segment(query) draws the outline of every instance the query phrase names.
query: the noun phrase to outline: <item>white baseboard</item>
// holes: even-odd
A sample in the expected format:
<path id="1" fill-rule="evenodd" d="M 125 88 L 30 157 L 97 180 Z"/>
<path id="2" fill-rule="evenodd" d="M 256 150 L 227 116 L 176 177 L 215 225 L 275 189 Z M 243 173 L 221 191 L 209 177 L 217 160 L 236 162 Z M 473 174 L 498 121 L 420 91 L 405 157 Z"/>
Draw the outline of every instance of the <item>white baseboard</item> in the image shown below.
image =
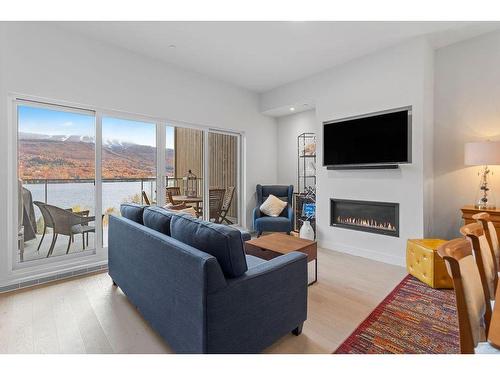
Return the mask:
<path id="1" fill-rule="evenodd" d="M 394 256 L 377 252 L 369 249 L 359 248 L 343 244 L 336 244 L 332 246 L 332 244 L 324 241 L 319 241 L 318 243 L 319 247 L 329 250 L 340 252 L 356 256 L 358 256 L 385 263 L 404 267 L 406 265 L 405 256 Z"/>

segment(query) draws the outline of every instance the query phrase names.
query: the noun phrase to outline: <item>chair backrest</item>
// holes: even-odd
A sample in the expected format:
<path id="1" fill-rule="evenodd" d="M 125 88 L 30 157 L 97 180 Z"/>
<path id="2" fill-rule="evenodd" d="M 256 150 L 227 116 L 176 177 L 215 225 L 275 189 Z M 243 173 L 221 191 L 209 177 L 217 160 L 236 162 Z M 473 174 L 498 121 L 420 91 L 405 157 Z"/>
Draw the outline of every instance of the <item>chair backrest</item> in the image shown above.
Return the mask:
<path id="1" fill-rule="evenodd" d="M 212 220 L 212 218 L 218 219 L 220 215 L 223 203 L 225 193 L 225 189 L 217 188 L 213 188 L 215 189 L 209 189 L 209 216 Z"/>
<path id="2" fill-rule="evenodd" d="M 224 211 L 228 211 L 231 205 L 233 199 L 235 188 L 236 187 L 228 187 L 225 191 L 224 197 L 223 199 L 222 210 Z"/>
<path id="3" fill-rule="evenodd" d="M 42 202 L 38 201 L 34 201 L 33 204 L 35 204 L 39 209 L 42 215 L 44 221 L 44 225 L 49 228 L 53 228 L 54 226 L 54 221 L 51 215 L 47 209 L 45 208 L 46 204 Z"/>
<path id="4" fill-rule="evenodd" d="M 287 201 L 289 207 L 293 206 L 292 205 L 293 189 L 293 185 L 262 185 L 258 184 L 256 187 L 257 197 L 257 206 L 260 206 L 271 194 L 283 200 Z M 279 216 L 284 217 L 288 217 L 288 210 L 284 209 Z"/>
<path id="5" fill-rule="evenodd" d="M 66 235 L 73 235 L 72 228 L 73 226 L 82 223 L 82 216 L 77 215 L 71 211 L 56 206 L 45 204 L 45 208 L 49 213 L 53 221 L 53 229 L 55 233 Z"/>
<path id="6" fill-rule="evenodd" d="M 472 216 L 472 218 L 481 223 L 485 232 L 491 249 L 495 257 L 496 261 L 497 269 L 500 264 L 500 245 L 496 230 L 496 229 L 493 223 L 490 219 L 490 215 L 486 212 L 482 212 Z"/>
<path id="7" fill-rule="evenodd" d="M 170 192 L 173 196 L 180 195 L 181 195 L 181 192 L 180 187 L 167 187 L 166 189 L 167 193 Z"/>
<path id="8" fill-rule="evenodd" d="M 150 204 L 151 206 L 150 201 L 148 197 L 146 192 L 144 191 L 142 191 L 142 197 L 145 204 L 149 206 Z"/>
<path id="9" fill-rule="evenodd" d="M 496 289 L 498 278 L 497 268 L 494 256 L 489 244 L 482 226 L 480 223 L 471 223 L 460 228 L 460 232 L 471 241 L 473 251 L 474 251 L 476 262 L 478 266 L 485 293 L 488 299 L 494 299 L 495 297 Z"/>
<path id="10" fill-rule="evenodd" d="M 267 198 L 271 194 L 281 199 L 286 200 L 291 206 L 292 202 L 293 190 L 293 185 L 262 185 L 258 184 L 256 187 L 257 197 L 257 205 L 261 205 Z"/>
<path id="11" fill-rule="evenodd" d="M 472 252 L 471 242 L 464 238 L 459 238 L 447 242 L 440 246 L 437 252 L 445 261 L 448 273 L 453 280 L 456 299 L 458 317 L 459 323 L 460 349 L 461 353 L 474 353 L 474 349 L 482 338 L 483 334 L 486 336 L 491 318 L 491 306 L 486 296 L 485 296 L 480 274 Z"/>
<path id="12" fill-rule="evenodd" d="M 167 203 L 172 203 L 170 204 L 174 205 L 176 204 L 173 198 L 173 196 L 172 192 L 167 189 L 166 193 L 167 197 Z"/>

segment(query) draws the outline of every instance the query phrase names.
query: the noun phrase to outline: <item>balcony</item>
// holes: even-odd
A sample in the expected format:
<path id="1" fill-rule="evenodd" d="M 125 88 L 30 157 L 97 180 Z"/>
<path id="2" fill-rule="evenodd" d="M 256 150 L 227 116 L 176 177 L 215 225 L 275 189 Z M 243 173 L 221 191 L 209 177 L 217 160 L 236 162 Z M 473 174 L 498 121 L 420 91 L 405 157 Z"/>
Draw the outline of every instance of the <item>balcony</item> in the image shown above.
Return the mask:
<path id="1" fill-rule="evenodd" d="M 93 179 L 33 179 L 24 181 L 20 193 L 20 204 L 21 220 L 19 224 L 20 232 L 18 239 L 19 248 L 18 261 L 22 262 L 83 252 L 94 253 L 96 246 L 96 235 L 95 188 Z M 119 215 L 119 208 L 122 203 L 133 203 L 146 204 L 145 199 L 150 200 L 153 205 L 156 201 L 156 177 L 148 178 L 104 179 L 102 183 L 102 230 L 103 246 L 107 246 L 108 228 L 108 215 Z M 185 194 L 184 189 L 183 178 L 167 177 L 166 182 L 167 187 L 178 187 L 181 194 Z M 236 204 L 229 203 L 228 215 L 226 223 L 236 223 Z M 196 189 L 201 194 L 199 198 L 202 202 L 203 178 L 196 178 Z M 203 203 L 199 203 L 200 211 Z"/>

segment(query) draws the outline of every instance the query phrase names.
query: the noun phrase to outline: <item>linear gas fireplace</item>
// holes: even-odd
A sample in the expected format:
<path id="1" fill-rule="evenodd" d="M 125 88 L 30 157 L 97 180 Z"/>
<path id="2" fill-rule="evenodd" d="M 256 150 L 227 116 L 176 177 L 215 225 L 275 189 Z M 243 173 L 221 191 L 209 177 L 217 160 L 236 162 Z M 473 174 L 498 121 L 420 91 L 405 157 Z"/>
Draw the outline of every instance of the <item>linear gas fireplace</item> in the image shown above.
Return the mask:
<path id="1" fill-rule="evenodd" d="M 339 227 L 349 229 L 369 232 L 392 236 L 399 237 L 399 204 L 397 203 L 336 199 L 330 199 L 330 222 L 331 226 Z"/>

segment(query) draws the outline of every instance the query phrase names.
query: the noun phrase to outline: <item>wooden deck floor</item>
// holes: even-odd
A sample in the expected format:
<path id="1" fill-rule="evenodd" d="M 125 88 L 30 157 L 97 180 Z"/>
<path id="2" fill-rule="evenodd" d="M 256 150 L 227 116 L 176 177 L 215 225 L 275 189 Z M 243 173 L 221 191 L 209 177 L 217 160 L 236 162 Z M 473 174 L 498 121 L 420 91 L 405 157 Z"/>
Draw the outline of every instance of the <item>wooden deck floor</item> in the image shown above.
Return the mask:
<path id="1" fill-rule="evenodd" d="M 114 288 L 107 273 L 101 273 L 0 295 L 0 353 L 171 353 L 170 348 L 150 327 L 118 288 Z M 396 285 L 407 274 L 403 268 L 327 250 L 319 249 L 319 282 L 309 288 L 308 319 L 300 336 L 288 335 L 266 349 L 264 353 L 332 353 L 357 326 Z"/>

